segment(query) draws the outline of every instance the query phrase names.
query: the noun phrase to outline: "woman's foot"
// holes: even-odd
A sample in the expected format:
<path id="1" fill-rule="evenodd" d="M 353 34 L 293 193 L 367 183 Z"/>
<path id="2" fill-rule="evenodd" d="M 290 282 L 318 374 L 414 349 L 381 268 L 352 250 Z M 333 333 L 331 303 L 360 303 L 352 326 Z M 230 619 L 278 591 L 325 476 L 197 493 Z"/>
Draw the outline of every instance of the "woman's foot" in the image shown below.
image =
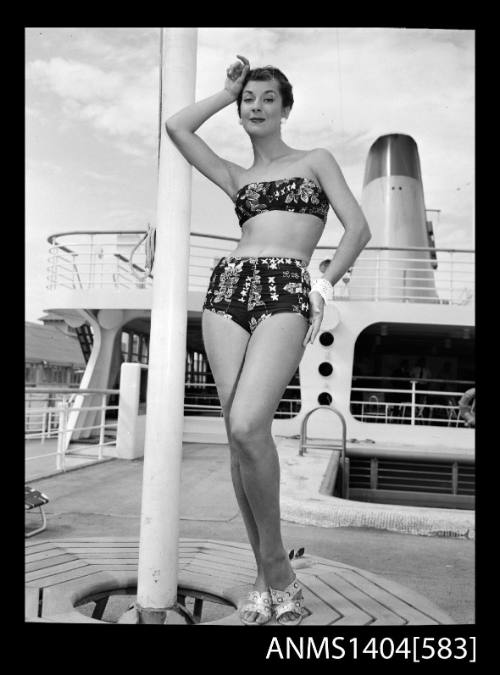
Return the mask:
<path id="1" fill-rule="evenodd" d="M 302 591 L 296 577 L 287 554 L 284 551 L 282 556 L 263 562 L 266 578 L 270 591 L 277 620 L 284 625 L 295 625 L 300 622 L 302 615 L 302 604 L 303 602 Z"/>
<path id="2" fill-rule="evenodd" d="M 247 625 L 261 625 L 266 623 L 272 618 L 272 612 L 271 599 L 268 588 L 265 582 L 263 574 L 259 573 L 254 584 L 254 589 L 250 591 L 245 602 L 240 606 L 239 615 L 242 622 Z"/>
<path id="3" fill-rule="evenodd" d="M 270 592 L 273 610 L 277 622 L 282 625 L 297 625 L 302 621 L 303 615 L 303 599 L 302 588 L 297 578 L 294 578 L 290 584 L 285 589 L 274 589 L 270 587 Z"/>

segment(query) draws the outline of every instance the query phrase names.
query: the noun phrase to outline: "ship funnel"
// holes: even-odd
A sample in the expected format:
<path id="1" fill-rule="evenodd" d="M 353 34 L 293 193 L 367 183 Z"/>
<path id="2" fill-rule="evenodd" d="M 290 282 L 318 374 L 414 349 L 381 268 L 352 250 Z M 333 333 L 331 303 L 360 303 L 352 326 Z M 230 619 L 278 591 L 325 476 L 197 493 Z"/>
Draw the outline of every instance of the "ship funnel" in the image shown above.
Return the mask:
<path id="1" fill-rule="evenodd" d="M 365 168 L 363 187 L 367 186 L 370 182 L 378 178 L 393 176 L 406 176 L 421 182 L 421 175 L 420 164 L 417 146 L 414 140 L 411 136 L 403 134 L 390 134 L 378 138 L 370 148 Z"/>
<path id="2" fill-rule="evenodd" d="M 433 246 L 432 233 L 432 224 L 427 222 L 418 149 L 415 140 L 410 135 L 395 133 L 379 137 L 370 148 L 366 163 L 361 201 L 361 205 L 370 227 L 372 235 L 370 247 L 408 248 Z M 374 281 L 373 299 L 399 301 L 424 301 L 437 298 L 434 275 L 435 253 L 430 251 L 387 250 L 383 251 L 364 251 L 356 263 L 355 272 L 359 270 L 358 277 L 370 278 L 370 273 Z M 353 272 L 350 287 L 355 290 L 356 280 Z"/>

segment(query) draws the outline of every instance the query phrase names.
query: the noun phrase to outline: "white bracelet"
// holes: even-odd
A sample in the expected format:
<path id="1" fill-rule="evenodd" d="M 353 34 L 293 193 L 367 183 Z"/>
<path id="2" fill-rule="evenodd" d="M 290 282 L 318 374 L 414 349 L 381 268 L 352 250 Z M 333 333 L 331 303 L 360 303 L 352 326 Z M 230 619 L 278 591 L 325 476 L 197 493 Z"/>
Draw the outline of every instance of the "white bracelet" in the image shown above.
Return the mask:
<path id="1" fill-rule="evenodd" d="M 319 278 L 312 281 L 311 290 L 309 293 L 309 296 L 314 291 L 318 292 L 323 298 L 325 302 L 333 299 L 333 287 L 331 283 L 327 279 L 323 278 Z"/>

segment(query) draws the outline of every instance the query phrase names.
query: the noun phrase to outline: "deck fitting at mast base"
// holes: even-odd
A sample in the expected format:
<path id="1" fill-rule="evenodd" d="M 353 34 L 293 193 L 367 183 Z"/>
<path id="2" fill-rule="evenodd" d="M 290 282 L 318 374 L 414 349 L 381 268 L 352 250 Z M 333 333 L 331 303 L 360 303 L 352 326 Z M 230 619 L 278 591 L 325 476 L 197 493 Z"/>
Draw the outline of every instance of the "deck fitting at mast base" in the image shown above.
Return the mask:
<path id="1" fill-rule="evenodd" d="M 196 622 L 192 614 L 184 607 L 180 603 L 175 603 L 173 607 L 162 609 L 146 608 L 140 607 L 138 603 L 134 603 L 119 619 L 116 623 L 123 624 L 152 624 L 175 625 L 194 625 Z"/>

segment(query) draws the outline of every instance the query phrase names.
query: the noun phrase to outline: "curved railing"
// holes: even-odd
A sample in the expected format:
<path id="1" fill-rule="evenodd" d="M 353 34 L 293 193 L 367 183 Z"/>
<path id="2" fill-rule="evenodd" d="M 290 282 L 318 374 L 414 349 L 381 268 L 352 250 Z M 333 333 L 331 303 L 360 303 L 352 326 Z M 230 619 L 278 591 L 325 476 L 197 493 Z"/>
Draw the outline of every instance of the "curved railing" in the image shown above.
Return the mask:
<path id="1" fill-rule="evenodd" d="M 341 474 L 340 479 L 340 497 L 347 499 L 349 495 L 349 482 L 348 478 L 349 470 L 349 460 L 346 455 L 346 443 L 347 427 L 345 417 L 338 409 L 331 405 L 328 406 L 320 405 L 308 411 L 301 422 L 299 450 L 299 456 L 304 456 L 307 452 L 307 448 L 325 449 L 339 452 L 339 466 Z M 318 410 L 325 410 L 334 413 L 340 420 L 342 428 L 342 436 L 340 445 L 336 444 L 333 438 L 322 443 L 318 443 L 318 439 L 313 439 L 309 440 L 307 436 L 307 426 L 310 416 Z M 330 484 L 328 494 L 333 494 L 335 479 L 329 475 L 327 480 Z M 331 473 L 331 468 L 329 464 L 327 473 Z M 336 464 L 335 457 L 333 464 Z"/>
<path id="2" fill-rule="evenodd" d="M 424 302 L 459 305 L 473 304 L 474 298 L 474 250 L 421 247 L 367 247 L 363 250 L 354 267 L 335 285 L 335 301 L 362 300 L 407 302 Z M 145 234 L 144 230 L 111 230 L 107 231 L 79 231 L 58 233 L 49 237 L 48 291 L 63 288 L 78 290 L 103 289 L 118 290 L 152 288 L 152 278 L 145 275 L 145 249 L 143 245 L 138 247 L 133 257 L 134 274 L 131 268 L 130 257 L 133 249 Z M 239 238 L 192 232 L 190 236 L 189 291 L 202 291 L 206 289 L 212 270 L 219 259 L 235 249 Z M 321 275 L 320 263 L 331 258 L 336 247 L 318 245 L 307 267 L 312 275 Z"/>

